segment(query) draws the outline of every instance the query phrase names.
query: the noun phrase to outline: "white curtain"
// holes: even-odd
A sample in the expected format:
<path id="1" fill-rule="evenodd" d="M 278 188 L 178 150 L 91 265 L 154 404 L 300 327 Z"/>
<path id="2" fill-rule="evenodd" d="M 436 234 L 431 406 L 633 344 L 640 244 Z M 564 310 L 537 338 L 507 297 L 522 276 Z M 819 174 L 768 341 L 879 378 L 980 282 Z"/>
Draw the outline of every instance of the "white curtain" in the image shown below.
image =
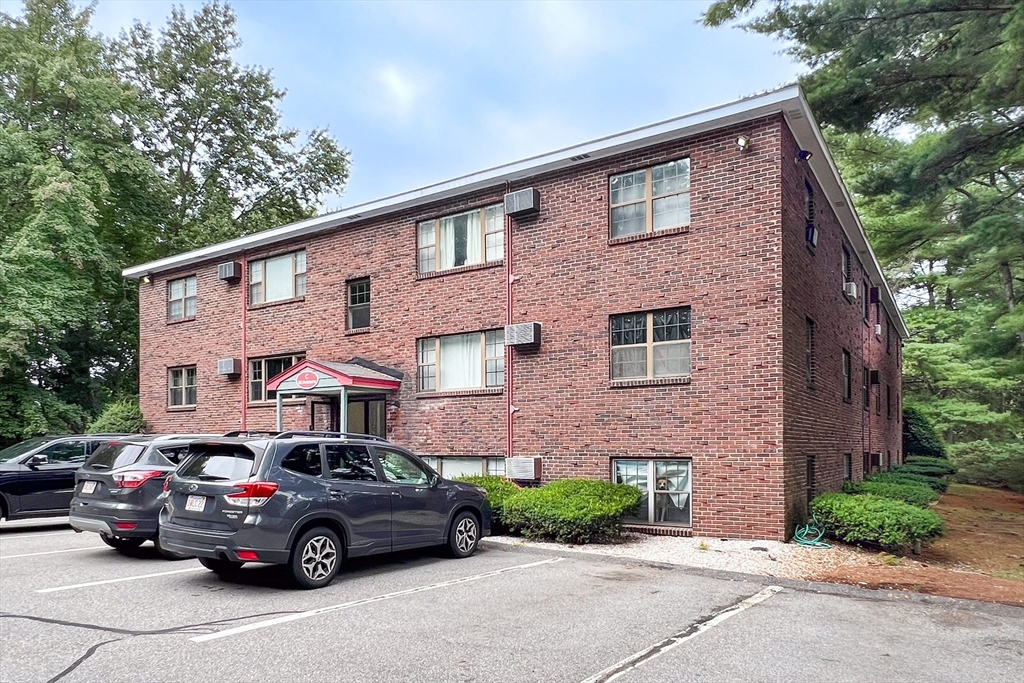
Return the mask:
<path id="1" fill-rule="evenodd" d="M 440 222 L 440 269 L 446 269 L 458 266 L 481 263 L 483 259 L 480 220 L 480 211 L 474 211 L 442 218 Z"/>
<path id="2" fill-rule="evenodd" d="M 474 211 L 468 215 L 467 225 L 466 254 L 466 265 L 475 264 L 483 262 L 483 256 L 481 228 L 479 211 Z"/>
<path id="3" fill-rule="evenodd" d="M 265 298 L 266 302 L 291 298 L 293 294 L 292 254 L 286 256 L 269 259 L 265 262 L 265 271 L 264 284 L 266 294 Z"/>
<path id="4" fill-rule="evenodd" d="M 440 373 L 439 390 L 447 390 L 482 387 L 481 368 L 482 363 L 480 338 L 480 334 L 471 334 L 441 337 L 440 342 Z"/>

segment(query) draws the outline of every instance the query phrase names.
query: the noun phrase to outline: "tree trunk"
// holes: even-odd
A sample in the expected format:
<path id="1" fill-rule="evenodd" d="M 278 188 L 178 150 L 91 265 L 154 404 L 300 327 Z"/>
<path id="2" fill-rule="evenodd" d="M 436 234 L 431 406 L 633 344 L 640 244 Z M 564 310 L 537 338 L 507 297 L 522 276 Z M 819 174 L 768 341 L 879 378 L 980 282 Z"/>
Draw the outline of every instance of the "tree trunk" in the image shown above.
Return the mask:
<path id="1" fill-rule="evenodd" d="M 1009 262 L 1004 260 L 999 263 L 999 270 L 1007 306 L 1009 312 L 1013 312 L 1016 305 L 1013 278 Z M 1017 333 L 1018 339 L 1022 347 L 1024 347 L 1024 329 Z"/>

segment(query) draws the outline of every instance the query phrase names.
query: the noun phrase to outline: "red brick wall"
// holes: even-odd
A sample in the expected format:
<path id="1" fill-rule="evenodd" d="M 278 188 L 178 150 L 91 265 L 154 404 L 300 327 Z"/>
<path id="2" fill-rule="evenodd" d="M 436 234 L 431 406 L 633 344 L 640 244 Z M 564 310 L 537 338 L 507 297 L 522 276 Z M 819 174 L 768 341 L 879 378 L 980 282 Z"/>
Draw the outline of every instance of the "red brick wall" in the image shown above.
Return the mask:
<path id="1" fill-rule="evenodd" d="M 824 240 L 812 258 L 802 245 L 803 232 L 790 229 L 793 198 L 784 194 L 779 170 L 801 172 L 791 161 L 793 143 L 780 117 L 772 117 L 640 151 L 576 166 L 511 186 L 538 188 L 543 209 L 538 217 L 513 221 L 514 320 L 542 322 L 543 342 L 539 351 L 515 354 L 515 454 L 544 457 L 544 479 L 577 476 L 608 479 L 613 458 L 692 458 L 694 534 L 783 538 L 803 473 L 793 467 L 811 445 L 790 406 L 800 407 L 800 386 L 789 392 L 796 369 L 802 378 L 803 298 L 800 268 L 830 266 L 812 277 L 828 279 L 839 266 Z M 506 455 L 505 397 L 499 392 L 465 396 L 416 396 L 416 338 L 491 329 L 505 324 L 507 273 L 503 263 L 438 277 L 417 278 L 415 225 L 420 220 L 498 201 L 507 188 L 498 188 L 381 219 L 355 223 L 292 245 L 245 255 L 251 259 L 303 246 L 307 249 L 307 297 L 248 311 L 248 358 L 304 351 L 311 358 L 344 362 L 357 355 L 406 373 L 402 390 L 388 401 L 388 437 L 424 455 Z M 214 261 L 141 284 L 141 379 L 143 412 L 155 431 L 217 431 L 239 428 L 243 382 L 216 376 L 216 359 L 241 356 L 241 285 L 219 282 Z M 619 387 L 610 383 L 609 315 L 677 306 L 692 306 L 692 380 L 685 384 Z M 608 239 L 608 175 L 684 157 L 691 159 L 691 225 L 688 230 L 613 244 Z M 195 272 L 200 279 L 196 320 L 168 325 L 165 320 L 166 280 Z M 176 412 L 167 408 L 166 369 L 177 364 L 198 364 L 198 409 Z M 372 324 L 369 332 L 346 333 L 345 281 L 369 276 L 372 289 Z M 835 407 L 847 424 L 840 448 L 851 448 L 862 416 L 855 405 Z M 248 428 L 273 428 L 274 405 L 248 404 Z M 309 427 L 309 408 L 302 402 L 286 407 L 287 428 Z M 854 309 L 822 291 L 814 306 Z M 741 134 L 753 139 L 750 152 L 740 153 L 733 142 Z M 818 467 L 823 482 L 838 483 L 822 458 Z M 784 266 L 788 291 L 795 301 L 782 305 Z M 784 447 L 783 406 L 789 416 L 784 433 L 795 442 Z M 853 453 L 859 467 L 859 439 Z M 797 349 L 801 365 L 792 369 Z"/>
<path id="2" fill-rule="evenodd" d="M 881 308 L 882 336 L 875 336 L 876 307 L 871 305 L 869 325 L 863 321 L 863 299 L 849 300 L 842 292 L 841 251 L 844 243 L 851 255 L 851 276 L 859 291 L 866 276 L 861 260 L 871 256 L 857 253 L 843 235 L 839 222 L 805 163 L 796 160 L 798 147 L 787 126 L 783 126 L 783 181 L 784 347 L 786 499 L 788 530 L 807 516 L 807 456 L 815 456 L 815 492 L 840 490 L 844 475 L 844 454 L 851 453 L 853 480 L 863 479 L 862 452 L 880 452 L 884 470 L 887 451 L 894 461 L 901 446 L 901 424 L 895 396 L 900 390 L 900 344 L 894 328 L 886 329 L 885 308 Z M 863 409 L 861 398 L 862 367 L 880 370 L 881 415 L 876 414 L 874 394 L 869 412 Z M 819 231 L 818 247 L 809 248 L 805 239 L 804 180 L 812 183 L 815 200 L 815 223 Z M 815 321 L 813 388 L 806 383 L 806 318 Z M 842 391 L 842 349 L 850 351 L 853 381 L 851 402 L 844 402 Z M 892 418 L 887 418 L 885 384 L 893 387 Z M 892 334 L 891 353 L 886 352 L 886 333 Z"/>

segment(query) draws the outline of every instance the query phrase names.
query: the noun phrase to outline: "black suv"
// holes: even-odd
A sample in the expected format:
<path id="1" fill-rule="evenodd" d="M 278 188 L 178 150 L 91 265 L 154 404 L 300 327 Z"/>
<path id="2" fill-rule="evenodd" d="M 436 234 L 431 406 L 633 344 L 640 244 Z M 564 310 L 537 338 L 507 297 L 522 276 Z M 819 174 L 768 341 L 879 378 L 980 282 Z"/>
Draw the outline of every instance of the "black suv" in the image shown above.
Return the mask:
<path id="1" fill-rule="evenodd" d="M 46 436 L 31 438 L 0 451 L 0 516 L 11 520 L 30 517 L 64 516 L 68 514 L 70 502 L 75 491 L 75 472 L 102 444 L 125 435 L 96 434 L 88 435 Z"/>
<path id="2" fill-rule="evenodd" d="M 164 500 L 163 489 L 164 480 L 180 463 L 187 451 L 190 441 L 212 435 L 137 435 L 105 443 L 93 453 L 75 475 L 75 495 L 71 502 L 69 522 L 76 531 L 97 532 L 106 544 L 121 552 L 136 548 L 151 539 L 163 557 L 174 560 L 184 556 L 161 549 L 157 541 L 158 521 Z"/>
<path id="3" fill-rule="evenodd" d="M 415 455 L 378 437 L 332 432 L 286 432 L 268 439 L 226 438 L 193 442 L 182 465 L 167 481 L 167 499 L 158 524 L 160 545 L 171 551 L 198 557 L 202 564 L 218 574 L 230 573 L 249 561 L 287 565 L 298 586 L 318 589 L 331 582 L 346 558 L 442 544 L 453 557 L 467 557 L 475 551 L 480 538 L 490 534 L 491 510 L 484 490 L 473 485 L 443 479 Z"/>

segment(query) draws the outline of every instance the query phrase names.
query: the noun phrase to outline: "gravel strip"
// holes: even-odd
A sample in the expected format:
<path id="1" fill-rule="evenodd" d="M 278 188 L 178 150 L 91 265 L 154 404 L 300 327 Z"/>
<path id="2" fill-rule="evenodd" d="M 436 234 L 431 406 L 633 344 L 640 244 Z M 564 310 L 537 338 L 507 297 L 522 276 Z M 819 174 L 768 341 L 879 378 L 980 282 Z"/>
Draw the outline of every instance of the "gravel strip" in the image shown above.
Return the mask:
<path id="1" fill-rule="evenodd" d="M 735 539 L 670 537 L 625 533 L 617 542 L 572 545 L 541 541 L 534 541 L 512 536 L 491 536 L 488 540 L 506 545 L 563 550 L 631 558 L 638 560 L 795 579 L 808 579 L 841 568 L 882 565 L 878 555 L 844 547 L 824 549 L 805 548 L 794 543 Z"/>

